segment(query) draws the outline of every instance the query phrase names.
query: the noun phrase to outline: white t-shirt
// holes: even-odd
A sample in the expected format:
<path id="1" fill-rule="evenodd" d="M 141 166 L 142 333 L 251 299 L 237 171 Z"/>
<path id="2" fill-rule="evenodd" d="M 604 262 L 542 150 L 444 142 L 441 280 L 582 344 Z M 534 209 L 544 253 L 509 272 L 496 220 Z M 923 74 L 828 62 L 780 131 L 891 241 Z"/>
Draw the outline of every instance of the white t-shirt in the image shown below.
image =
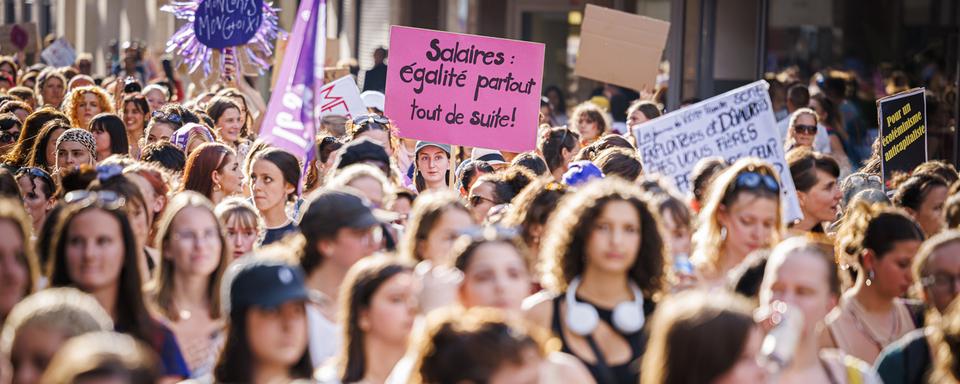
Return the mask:
<path id="1" fill-rule="evenodd" d="M 341 344 L 340 335 L 340 328 L 336 323 L 329 320 L 322 314 L 317 306 L 312 304 L 306 306 L 306 312 L 308 324 L 308 332 L 309 340 L 308 347 L 310 354 L 312 365 L 314 369 L 320 368 L 327 360 L 335 355 L 339 349 Z"/>

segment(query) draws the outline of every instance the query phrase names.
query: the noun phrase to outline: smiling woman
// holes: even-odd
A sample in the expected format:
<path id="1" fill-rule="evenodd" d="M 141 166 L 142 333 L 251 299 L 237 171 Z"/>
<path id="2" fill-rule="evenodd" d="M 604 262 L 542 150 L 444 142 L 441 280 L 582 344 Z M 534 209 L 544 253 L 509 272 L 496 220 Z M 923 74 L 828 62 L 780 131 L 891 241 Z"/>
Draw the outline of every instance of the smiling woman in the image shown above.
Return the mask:
<path id="1" fill-rule="evenodd" d="M 90 121 L 97 115 L 101 113 L 114 113 L 113 104 L 110 97 L 102 88 L 95 86 L 85 86 L 73 89 L 67 95 L 64 101 L 64 111 L 69 118 L 72 126 L 88 130 Z"/>

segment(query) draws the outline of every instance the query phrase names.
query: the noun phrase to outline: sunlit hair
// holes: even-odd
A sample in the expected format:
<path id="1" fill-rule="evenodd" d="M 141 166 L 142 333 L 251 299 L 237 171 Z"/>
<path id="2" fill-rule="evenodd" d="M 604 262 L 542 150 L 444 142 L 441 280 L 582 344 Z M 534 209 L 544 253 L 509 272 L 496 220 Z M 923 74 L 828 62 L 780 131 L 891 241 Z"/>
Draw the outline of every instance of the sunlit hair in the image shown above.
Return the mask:
<path id="1" fill-rule="evenodd" d="M 713 382 L 733 368 L 741 357 L 751 331 L 757 327 L 753 321 L 751 304 L 744 298 L 723 292 L 709 293 L 698 291 L 686 291 L 667 299 L 659 305 L 651 321 L 650 338 L 641 366 L 641 382 L 654 384 L 689 383 L 706 383 Z M 696 367 L 691 367 L 691 362 L 695 362 Z"/>
<path id="2" fill-rule="evenodd" d="M 109 315 L 93 297 L 77 289 L 68 287 L 45 289 L 26 297 L 15 305 L 6 319 L 0 339 L 0 354 L 10 356 L 13 344 L 18 332 L 26 327 L 35 326 L 42 328 L 46 332 L 54 332 L 66 339 L 88 332 L 101 331 L 109 331 L 113 329 L 113 322 Z"/>
<path id="3" fill-rule="evenodd" d="M 409 217 L 403 240 L 398 246 L 398 252 L 401 257 L 414 262 L 422 261 L 423 257 L 420 253 L 420 244 L 424 241 L 440 219 L 447 212 L 453 210 L 459 210 L 468 215 L 471 214 L 454 193 L 446 191 L 431 191 L 418 196 L 414 202 Z"/>
<path id="4" fill-rule="evenodd" d="M 660 292 L 664 282 L 665 266 L 665 245 L 662 238 L 658 215 L 654 211 L 647 197 L 640 194 L 636 187 L 624 181 L 616 179 L 607 179 L 600 181 L 589 183 L 562 200 L 549 221 L 545 230 L 540 255 L 542 261 L 541 270 L 544 286 L 554 293 L 564 292 L 572 280 L 583 273 L 586 268 L 588 239 L 592 231 L 596 229 L 596 222 L 607 204 L 618 201 L 626 202 L 635 209 L 639 223 L 640 243 L 634 263 L 626 274 L 640 289 L 648 297 Z"/>
<path id="5" fill-rule="evenodd" d="M 916 241 L 923 242 L 925 238 L 921 228 L 904 210 L 880 204 L 870 204 L 861 200 L 848 207 L 843 221 L 836 235 L 836 252 L 841 263 L 845 266 L 855 266 L 862 269 L 863 255 L 866 250 L 872 251 L 878 260 L 882 258 L 895 247 L 895 243 L 902 241 Z"/>
<path id="6" fill-rule="evenodd" d="M 771 252 L 766 263 L 763 281 L 762 285 L 766 287 L 772 286 L 776 277 L 772 268 L 780 264 L 780 260 L 785 260 L 796 254 L 806 254 L 811 255 L 822 262 L 826 270 L 826 286 L 830 295 L 835 298 L 839 298 L 841 294 L 841 283 L 839 275 L 839 268 L 833 256 L 824 249 L 824 244 L 802 236 L 797 236 L 785 240 L 779 243 Z M 774 264 L 773 260 L 779 260 Z"/>
<path id="7" fill-rule="evenodd" d="M 0 198 L 0 220 L 9 220 L 20 232 L 18 235 L 21 241 L 23 249 L 17 256 L 18 262 L 22 263 L 25 268 L 28 272 L 28 282 L 26 292 L 20 293 L 24 296 L 37 290 L 41 274 L 39 262 L 34 250 L 32 239 L 32 220 L 24 208 L 22 201 L 18 199 L 6 198 Z M 2 239 L 1 241 L 8 241 L 11 239 Z"/>
<path id="8" fill-rule="evenodd" d="M 112 379 L 132 383 L 156 383 L 160 378 L 162 365 L 154 350 L 146 344 L 127 335 L 113 332 L 93 332 L 78 336 L 66 342 L 50 362 L 39 382 L 49 384 L 68 384 L 82 382 L 103 380 L 110 383 Z"/>
<path id="9" fill-rule="evenodd" d="M 699 214 L 698 227 L 692 238 L 694 250 L 692 260 L 697 267 L 708 272 L 716 272 L 720 260 L 721 252 L 724 248 L 726 239 L 722 238 L 721 233 L 722 226 L 718 219 L 721 209 L 729 210 L 740 196 L 748 196 L 755 199 L 760 198 L 770 199 L 776 203 L 775 222 L 771 237 L 765 244 L 770 245 L 777 244 L 783 231 L 781 200 L 779 195 L 761 188 L 747 189 L 739 189 L 735 187 L 737 177 L 743 172 L 754 172 L 773 177 L 779 184 L 779 177 L 773 167 L 765 161 L 755 158 L 742 158 L 724 170 L 713 178 L 712 184 L 708 189 L 704 205 Z"/>
<path id="10" fill-rule="evenodd" d="M 37 76 L 34 90 L 41 105 L 49 102 L 43 99 L 42 90 L 46 83 L 52 79 L 57 79 L 61 81 L 63 85 L 63 89 L 66 90 L 68 84 L 66 78 L 54 67 L 47 67 Z M 28 76 L 23 76 L 24 81 L 28 80 Z"/>
<path id="11" fill-rule="evenodd" d="M 176 268 L 172 258 L 168 253 L 173 231 L 173 223 L 177 216 L 188 209 L 199 209 L 210 215 L 211 220 L 215 224 L 220 244 L 220 251 L 217 269 L 209 276 L 206 291 L 210 316 L 215 319 L 220 317 L 220 281 L 230 259 L 230 246 L 214 211 L 214 207 L 208 199 L 198 193 L 191 191 L 183 191 L 173 196 L 158 222 L 157 242 L 159 246 L 161 262 L 150 288 L 158 308 L 168 319 L 179 319 L 179 311 L 173 300 L 174 278 Z"/>
<path id="12" fill-rule="evenodd" d="M 214 211 L 222 227 L 226 229 L 231 223 L 235 222 L 244 228 L 254 229 L 261 238 L 265 231 L 266 226 L 262 218 L 254 206 L 247 199 L 237 196 L 225 198 L 216 206 Z"/>
<path id="13" fill-rule="evenodd" d="M 212 199 L 214 188 L 214 183 L 212 177 L 213 171 L 224 172 L 224 168 L 229 165 L 229 159 L 236 156 L 234 150 L 225 144 L 219 143 L 204 143 L 197 147 L 190 155 L 187 160 L 182 177 L 181 187 L 181 191 L 195 191 L 203 195 L 209 199 Z"/>
<path id="14" fill-rule="evenodd" d="M 205 112 L 214 122 L 215 126 L 219 124 L 220 118 L 230 109 L 236 109 L 238 113 L 242 112 L 240 107 L 231 97 L 214 97 L 207 105 Z M 241 120 L 243 120 L 243 124 L 238 137 L 241 140 L 246 137 L 246 121 L 241 115 Z M 219 131 L 217 131 L 217 135 L 219 136 Z"/>
<path id="15" fill-rule="evenodd" d="M 945 230 L 923 242 L 916 254 L 913 260 L 912 268 L 914 280 L 922 285 L 923 278 L 930 274 L 929 265 L 932 255 L 940 251 L 940 249 L 960 242 L 960 231 L 954 230 Z"/>
<path id="16" fill-rule="evenodd" d="M 927 339 L 930 345 L 930 350 L 933 355 L 933 360 L 930 367 L 929 383 L 957 383 L 960 379 L 960 301 L 953 300 L 937 326 L 928 327 L 931 331 Z"/>
<path id="17" fill-rule="evenodd" d="M 547 336 L 543 330 L 528 323 L 514 314 L 490 308 L 473 308 L 466 310 L 456 307 L 450 307 L 430 313 L 427 318 L 425 331 L 410 348 L 415 357 L 414 367 L 409 382 L 414 384 L 427 383 L 487 383 L 500 367 L 523 364 L 530 350 L 543 359 L 550 351 L 546 346 Z"/>
<path id="18" fill-rule="evenodd" d="M 97 86 L 82 86 L 74 89 L 67 93 L 63 102 L 63 109 L 69 120 L 72 126 L 88 130 L 90 127 L 81 124 L 79 107 L 83 101 L 84 95 L 90 93 L 95 95 L 99 104 L 101 109 L 101 113 L 115 113 L 111 96 L 101 88 Z"/>
<path id="19" fill-rule="evenodd" d="M 370 309 L 374 295 L 388 280 L 402 273 L 412 273 L 412 266 L 389 256 L 381 255 L 363 258 L 353 265 L 342 282 L 339 300 L 340 307 L 338 311 L 341 341 L 339 368 L 339 376 L 342 382 L 349 383 L 361 381 L 365 375 L 367 368 L 367 357 L 372 356 L 368 352 L 376 353 L 376 351 L 366 351 L 365 344 L 365 332 L 360 325 L 362 315 Z"/>
<path id="20" fill-rule="evenodd" d="M 370 178 L 376 180 L 381 186 L 384 196 L 393 193 L 392 185 L 387 178 L 383 171 L 376 167 L 368 164 L 361 163 L 353 164 L 341 169 L 334 170 L 326 184 L 325 187 L 333 189 L 339 187 L 347 186 L 351 183 L 359 179 L 366 178 Z"/>
<path id="21" fill-rule="evenodd" d="M 483 245 L 494 243 L 506 244 L 514 248 L 522 261 L 527 273 L 533 272 L 534 262 L 526 245 L 522 240 L 520 236 L 516 235 L 512 228 L 503 228 L 491 226 L 477 228 L 478 234 L 465 234 L 460 236 L 454 243 L 452 248 L 453 262 L 454 266 L 465 274 L 472 264 L 474 257 L 475 251 Z"/>
<path id="22" fill-rule="evenodd" d="M 565 185 L 555 182 L 547 176 L 533 181 L 528 185 L 512 200 L 512 204 L 503 224 L 519 228 L 521 237 L 528 247 L 532 247 L 535 243 L 541 240 L 534 232 L 534 227 L 539 225 L 541 235 L 549 217 L 555 210 L 561 199 L 570 192 Z"/>
<path id="23" fill-rule="evenodd" d="M 584 134 L 579 126 L 579 120 L 581 116 L 586 117 L 596 123 L 598 130 L 596 139 L 599 139 L 606 134 L 611 132 L 612 126 L 609 115 L 594 103 L 588 102 L 584 102 L 575 107 L 569 119 L 569 123 L 572 129 L 583 138 Z"/>
<path id="24" fill-rule="evenodd" d="M 788 125 L 791 129 L 795 126 L 796 122 L 799 118 L 799 117 L 803 115 L 807 115 L 813 118 L 815 124 L 819 124 L 819 118 L 817 114 L 813 109 L 809 108 L 800 108 L 795 111 L 789 116 Z"/>

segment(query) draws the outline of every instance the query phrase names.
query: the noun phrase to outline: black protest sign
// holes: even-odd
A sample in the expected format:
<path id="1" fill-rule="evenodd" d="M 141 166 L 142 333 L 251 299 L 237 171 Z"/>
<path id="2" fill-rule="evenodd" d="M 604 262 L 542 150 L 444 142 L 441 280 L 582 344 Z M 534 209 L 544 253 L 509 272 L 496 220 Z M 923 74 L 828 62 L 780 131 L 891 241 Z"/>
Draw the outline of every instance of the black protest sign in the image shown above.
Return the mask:
<path id="1" fill-rule="evenodd" d="M 884 183 L 896 172 L 910 172 L 918 165 L 926 161 L 928 157 L 927 144 L 926 110 L 925 105 L 924 88 L 910 90 L 883 98 L 877 101 L 879 122 L 879 138 L 881 145 L 881 164 Z"/>

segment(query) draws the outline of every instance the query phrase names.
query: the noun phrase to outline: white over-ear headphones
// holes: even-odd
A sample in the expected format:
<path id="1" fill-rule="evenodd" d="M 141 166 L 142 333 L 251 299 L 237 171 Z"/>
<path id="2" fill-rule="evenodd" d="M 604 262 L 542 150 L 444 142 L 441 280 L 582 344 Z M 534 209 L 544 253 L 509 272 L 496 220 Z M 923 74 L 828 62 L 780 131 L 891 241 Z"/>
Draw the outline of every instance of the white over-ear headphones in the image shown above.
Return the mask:
<path id="1" fill-rule="evenodd" d="M 576 298 L 575 293 L 581 282 L 580 276 L 572 280 L 565 294 L 566 308 L 566 317 L 565 322 L 568 328 L 574 333 L 581 336 L 591 335 L 599 323 L 599 315 L 595 307 L 591 304 L 578 302 Z M 620 303 L 614 307 L 612 319 L 614 328 L 625 334 L 631 334 L 640 330 L 645 322 L 645 316 L 643 312 L 644 299 L 642 293 L 634 283 L 630 282 L 630 287 L 634 296 L 634 300 Z"/>

